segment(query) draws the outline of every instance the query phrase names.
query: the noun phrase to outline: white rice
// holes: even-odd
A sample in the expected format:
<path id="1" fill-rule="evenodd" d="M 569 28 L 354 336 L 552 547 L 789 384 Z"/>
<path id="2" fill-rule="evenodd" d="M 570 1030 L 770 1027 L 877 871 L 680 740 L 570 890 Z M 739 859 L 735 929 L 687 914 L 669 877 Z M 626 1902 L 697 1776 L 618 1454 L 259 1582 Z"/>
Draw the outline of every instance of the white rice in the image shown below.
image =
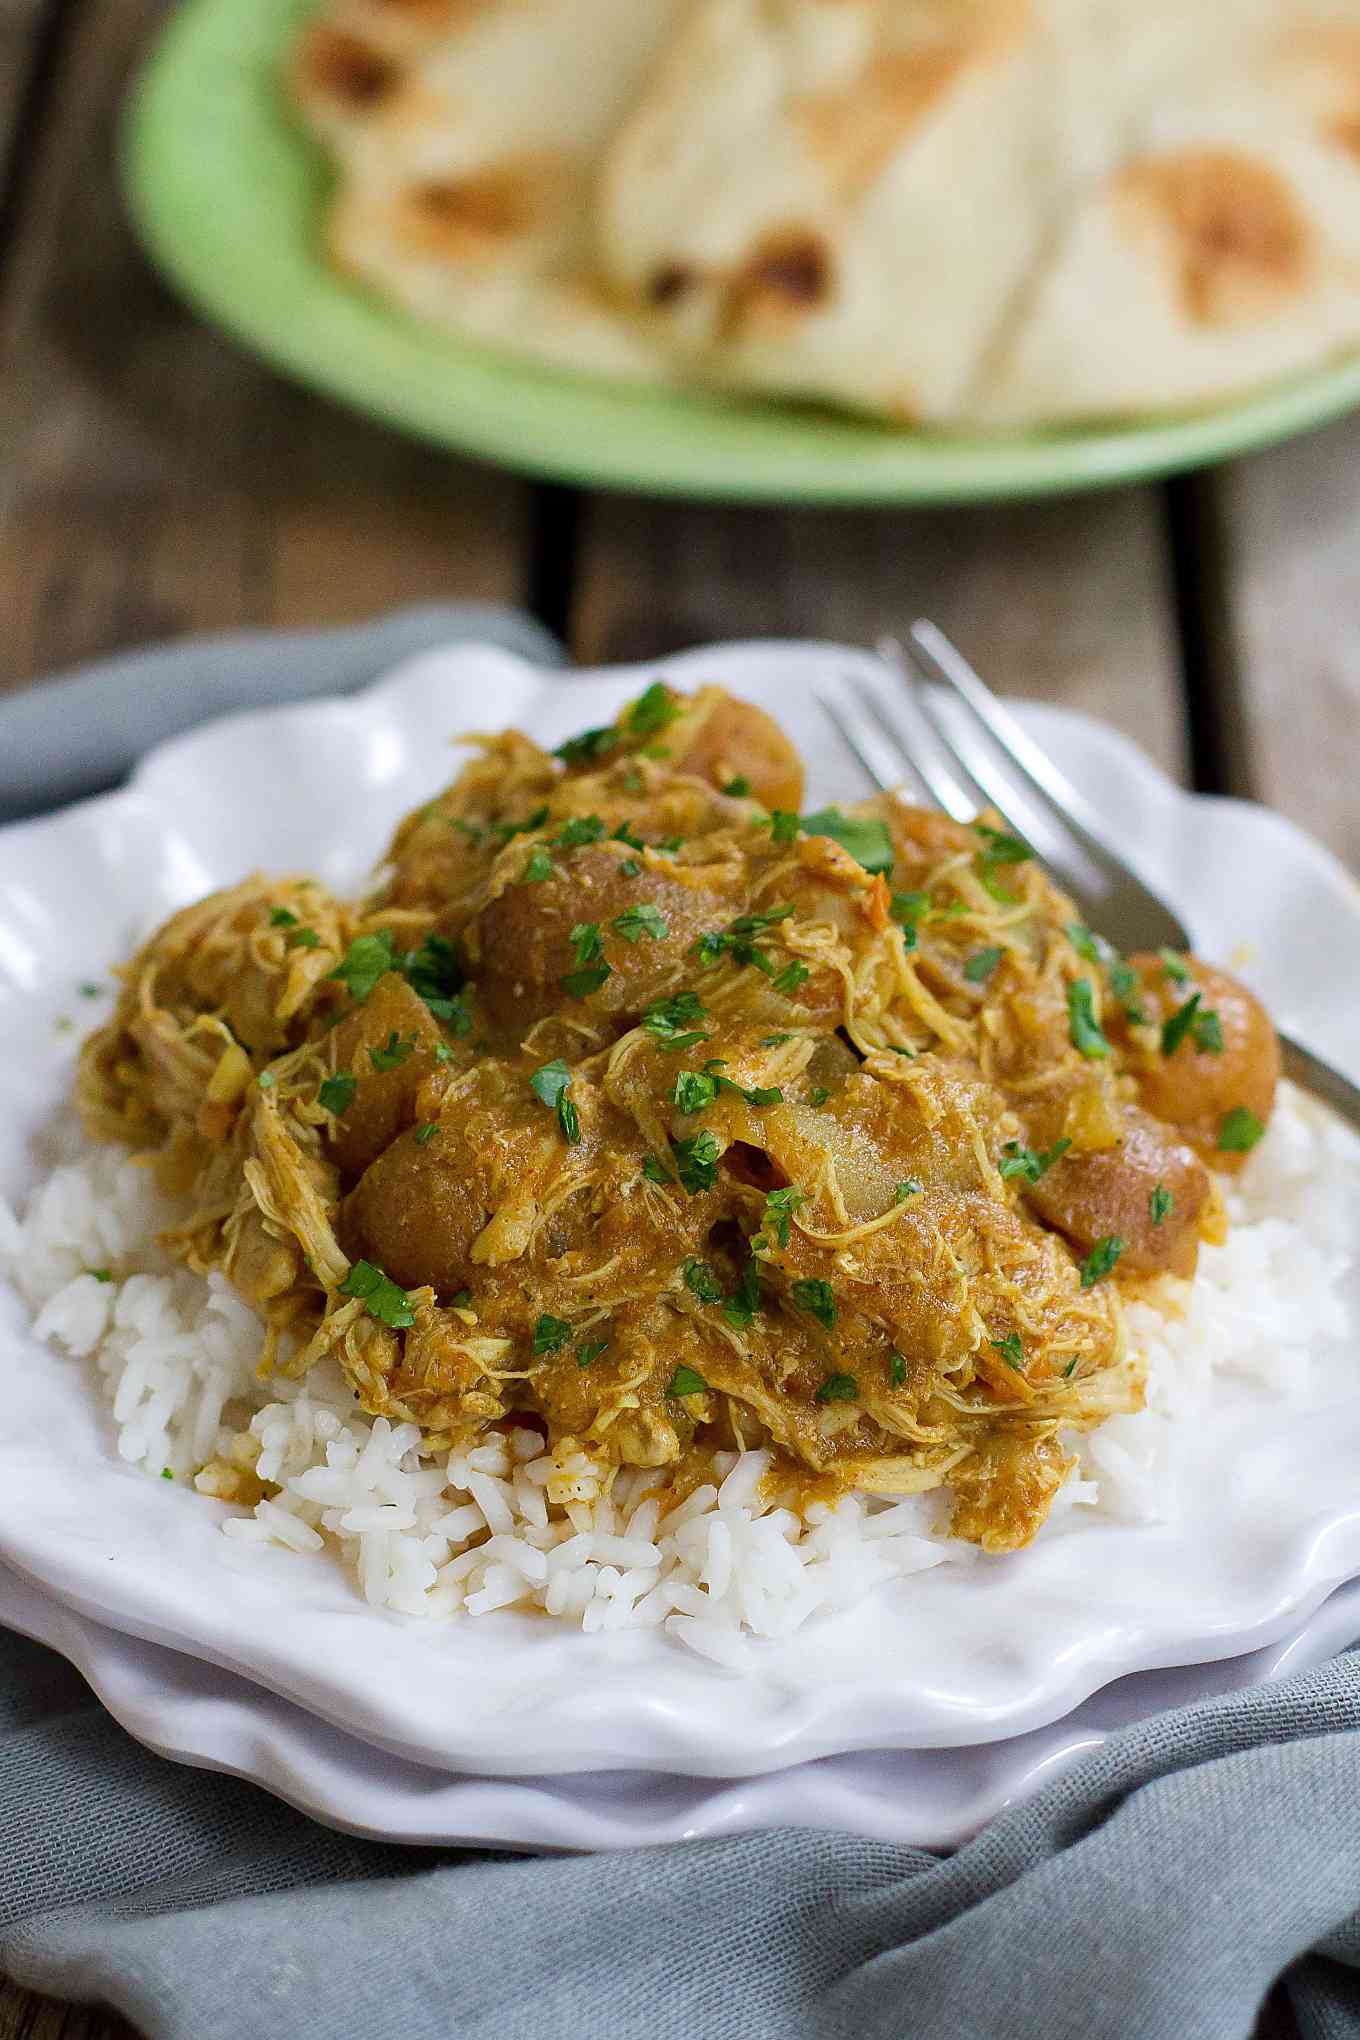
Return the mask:
<path id="1" fill-rule="evenodd" d="M 445 1617 L 532 1605 L 590 1632 L 654 1626 L 725 1667 L 748 1661 L 748 1636 L 783 1638 L 820 1611 L 840 1611 L 883 1581 L 977 1558 L 976 1548 L 940 1533 L 947 1506 L 938 1493 L 899 1500 L 854 1496 L 809 1510 L 807 1522 L 760 1499 L 767 1452 L 720 1455 L 711 1483 L 662 1517 L 657 1494 L 665 1473 L 625 1470 L 613 1480 L 577 1445 L 545 1454 L 538 1433 L 522 1427 L 464 1454 L 422 1460 L 416 1427 L 356 1415 L 353 1394 L 330 1362 L 297 1383 L 256 1377 L 261 1325 L 220 1276 L 201 1279 L 171 1265 L 154 1240 L 173 1212 L 123 1151 L 83 1144 L 36 1189 L 21 1219 L 0 1200 L 0 1263 L 31 1311 L 37 1336 L 92 1362 L 112 1410 L 118 1454 L 151 1475 L 213 1486 L 199 1471 L 209 1459 L 253 1468 L 276 1492 L 250 1510 L 222 1507 L 222 1532 L 238 1544 L 338 1555 L 368 1602 L 406 1616 Z M 1234 1223 L 1226 1245 L 1203 1249 L 1194 1284 L 1166 1282 L 1159 1302 L 1129 1307 L 1130 1336 L 1147 1363 L 1147 1409 L 1074 1440 L 1080 1459 L 1042 1535 L 1072 1528 L 1071 1512 L 1135 1522 L 1175 1516 L 1181 1446 L 1228 1376 L 1246 1378 L 1273 1400 L 1315 1395 L 1314 1369 L 1347 1331 L 1343 1288 L 1360 1202 L 1360 1141 L 1298 1094 L 1286 1088 L 1267 1136 L 1227 1195 Z"/>

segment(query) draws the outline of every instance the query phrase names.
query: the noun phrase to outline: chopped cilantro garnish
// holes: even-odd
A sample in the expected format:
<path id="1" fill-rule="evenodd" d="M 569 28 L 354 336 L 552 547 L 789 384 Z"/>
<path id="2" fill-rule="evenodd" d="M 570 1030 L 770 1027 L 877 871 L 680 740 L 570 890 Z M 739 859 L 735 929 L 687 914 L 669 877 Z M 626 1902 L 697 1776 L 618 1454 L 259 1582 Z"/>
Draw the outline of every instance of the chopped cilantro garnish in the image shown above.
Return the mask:
<path id="1" fill-rule="evenodd" d="M 1003 905 L 1017 904 L 1017 897 L 1002 886 L 996 876 L 998 868 L 1028 862 L 1033 856 L 1032 850 L 1015 835 L 980 824 L 974 824 L 975 831 L 984 838 L 984 846 L 975 856 L 974 869 L 980 882 L 991 897 Z"/>
<path id="2" fill-rule="evenodd" d="M 530 1087 L 545 1106 L 555 1111 L 564 1140 L 568 1146 L 578 1144 L 581 1139 L 579 1113 L 569 1094 L 572 1077 L 566 1062 L 560 1058 L 540 1067 L 529 1078 Z"/>
<path id="3" fill-rule="evenodd" d="M 277 928 L 289 928 L 297 925 L 298 917 L 287 908 L 280 906 L 276 906 L 271 910 L 269 918 L 269 926 Z"/>
<path id="4" fill-rule="evenodd" d="M 91 981 L 79 983 L 78 990 L 80 996 L 87 999 L 96 999 L 103 995 L 104 988 L 99 984 Z"/>
<path id="5" fill-rule="evenodd" d="M 724 1302 L 722 1307 L 724 1318 L 737 1329 L 744 1329 L 749 1326 L 761 1306 L 760 1268 L 758 1260 L 753 1255 L 748 1261 L 735 1291 Z"/>
<path id="6" fill-rule="evenodd" d="M 978 951 L 968 959 L 963 968 L 963 977 L 970 982 L 979 984 L 987 981 L 993 973 L 1002 959 L 1003 951 L 995 946 Z"/>
<path id="7" fill-rule="evenodd" d="M 320 937 L 315 929 L 306 926 L 294 929 L 287 938 L 289 946 L 297 948 L 314 949 L 321 946 Z"/>
<path id="8" fill-rule="evenodd" d="M 174 1477 L 172 1469 L 168 1467 L 164 1467 L 160 1476 L 164 1480 L 173 1481 Z"/>
<path id="9" fill-rule="evenodd" d="M 399 1036 L 396 1030 L 391 1030 L 386 1043 L 383 1047 L 369 1049 L 370 1060 L 375 1070 L 386 1073 L 397 1069 L 411 1056 L 417 1045 L 417 1038 L 415 1034 L 405 1037 Z"/>
<path id="10" fill-rule="evenodd" d="M 912 1178 L 902 1180 L 895 1186 L 893 1202 L 895 1206 L 903 1204 L 913 1196 L 922 1193 L 923 1185 L 919 1180 Z"/>
<path id="11" fill-rule="evenodd" d="M 646 847 L 644 840 L 632 827 L 626 819 L 613 830 L 610 840 L 620 842 L 635 850 L 641 851 Z"/>
<path id="12" fill-rule="evenodd" d="M 1216 1145 L 1221 1152 L 1249 1153 L 1264 1135 L 1265 1127 L 1258 1117 L 1246 1107 L 1232 1108 L 1222 1119 Z"/>
<path id="13" fill-rule="evenodd" d="M 355 1003 L 363 1005 L 381 978 L 394 967 L 394 940 L 391 930 L 385 929 L 376 934 L 357 937 L 351 944 L 343 960 L 328 976 L 328 980 L 337 980 L 346 984 Z"/>
<path id="14" fill-rule="evenodd" d="M 668 1396 L 680 1398 L 707 1391 L 708 1385 L 702 1376 L 693 1369 L 685 1365 L 678 1365 L 666 1390 Z"/>
<path id="15" fill-rule="evenodd" d="M 450 1300 L 451 1307 L 461 1309 L 469 1307 L 472 1300 L 472 1294 L 469 1288 L 463 1288 L 454 1293 Z"/>
<path id="16" fill-rule="evenodd" d="M 569 849 L 597 843 L 605 835 L 605 825 L 597 814 L 571 818 L 565 823 L 552 840 L 554 847 Z"/>
<path id="17" fill-rule="evenodd" d="M 899 1351 L 893 1350 L 889 1356 L 889 1375 L 892 1386 L 899 1387 L 905 1385 L 906 1375 L 906 1359 Z"/>
<path id="18" fill-rule="evenodd" d="M 881 819 L 846 816 L 838 807 L 830 806 L 802 818 L 801 827 L 809 835 L 831 837 L 870 873 L 886 873 L 891 871 L 894 859 L 892 841 L 886 825 Z"/>
<path id="19" fill-rule="evenodd" d="M 767 1193 L 762 1216 L 762 1227 L 765 1234 L 773 1237 L 781 1248 L 788 1248 L 792 1215 L 806 1201 L 804 1193 L 794 1185 Z"/>
<path id="20" fill-rule="evenodd" d="M 1201 994 L 1196 992 L 1164 1022 L 1161 1031 L 1161 1051 L 1164 1057 L 1172 1057 L 1195 1026 L 1201 1003 Z"/>
<path id="21" fill-rule="evenodd" d="M 380 1268 L 361 1258 L 351 1268 L 345 1280 L 338 1286 L 341 1294 L 362 1300 L 368 1315 L 392 1329 L 404 1329 L 414 1324 L 416 1318 L 407 1293 L 390 1280 Z"/>
<path id="22" fill-rule="evenodd" d="M 1155 1226 L 1160 1226 L 1173 1209 L 1174 1201 L 1172 1194 L 1160 1180 L 1152 1191 L 1149 1201 L 1150 1222 Z"/>
<path id="23" fill-rule="evenodd" d="M 643 867 L 638 859 L 631 857 L 622 862 L 619 867 L 620 875 L 626 878 L 633 879 L 640 875 Z"/>
<path id="24" fill-rule="evenodd" d="M 760 1046 L 768 1048 L 783 1045 L 793 1038 L 789 1032 L 781 1032 L 761 1037 Z"/>
<path id="25" fill-rule="evenodd" d="M 716 1179 L 716 1167 L 721 1151 L 718 1141 L 711 1132 L 704 1130 L 689 1138 L 672 1142 L 679 1180 L 688 1194 L 692 1196 L 711 1189 Z"/>
<path id="26" fill-rule="evenodd" d="M 602 953 L 602 934 L 599 924 L 595 922 L 580 922 L 572 927 L 569 937 L 577 965 L 584 965 L 600 957 Z"/>
<path id="27" fill-rule="evenodd" d="M 855 1377 L 844 1373 L 832 1373 L 826 1377 L 816 1392 L 815 1400 L 823 1404 L 846 1401 L 856 1401 L 859 1397 L 859 1387 Z"/>
<path id="28" fill-rule="evenodd" d="M 829 1089 L 824 1086 L 816 1086 L 808 1093 L 808 1101 L 811 1106 L 818 1107 L 825 1104 L 830 1095 Z"/>
<path id="29" fill-rule="evenodd" d="M 1073 1358 L 1068 1365 L 1063 1371 L 1063 1379 L 1070 1379 L 1076 1370 L 1078 1363 L 1078 1357 Z"/>
<path id="30" fill-rule="evenodd" d="M 673 699 L 667 687 L 659 680 L 650 685 L 626 712 L 623 721 L 626 728 L 632 735 L 651 736 L 665 729 L 677 719 L 682 712 L 680 703 Z"/>
<path id="31" fill-rule="evenodd" d="M 533 1072 L 529 1079 L 530 1088 L 543 1104 L 550 1109 L 555 1109 L 559 1099 L 571 1082 L 571 1072 L 565 1061 L 559 1058 L 542 1066 Z"/>
<path id="32" fill-rule="evenodd" d="M 324 1080 L 319 1089 L 318 1100 L 324 1109 L 337 1116 L 342 1115 L 352 1103 L 357 1087 L 357 1079 L 347 1071 L 339 1071 Z"/>
<path id="33" fill-rule="evenodd" d="M 1109 1045 L 1095 1017 L 1093 988 L 1089 980 L 1080 977 L 1069 984 L 1067 994 L 1070 1039 L 1081 1055 L 1088 1059 L 1100 1059 L 1110 1056 Z"/>
<path id="34" fill-rule="evenodd" d="M 1037 1183 L 1047 1172 L 1071 1147 L 1071 1139 L 1061 1138 L 1048 1151 L 1037 1151 L 1016 1141 L 1007 1142 L 1003 1147 L 998 1169 L 1002 1180 L 1021 1178 L 1030 1183 Z"/>
<path id="35" fill-rule="evenodd" d="M 710 1038 L 701 1031 L 685 1031 L 693 1022 L 707 1018 L 706 1010 L 693 992 L 682 992 L 654 1003 L 647 1011 L 642 1023 L 646 1032 L 667 1052 L 674 1052 Z"/>
<path id="36" fill-rule="evenodd" d="M 612 929 L 630 943 L 637 943 L 644 934 L 653 941 L 663 940 L 670 934 L 668 925 L 655 905 L 644 903 L 629 908 L 614 918 L 611 924 Z"/>
<path id="37" fill-rule="evenodd" d="M 259 1074 L 257 1081 L 260 1089 L 266 1091 L 275 1088 L 276 1082 L 275 1074 L 272 1069 L 267 1068 Z"/>
<path id="38" fill-rule="evenodd" d="M 520 883 L 528 884 L 546 881 L 555 875 L 555 867 L 546 848 L 539 844 L 532 851 L 520 876 Z"/>
<path id="39" fill-rule="evenodd" d="M 1081 1287 L 1086 1290 L 1111 1273 L 1124 1251 L 1124 1241 L 1118 1235 L 1110 1235 L 1100 1238 L 1081 1265 Z"/>
<path id="40" fill-rule="evenodd" d="M 570 1322 L 547 1313 L 542 1313 L 536 1322 L 532 1336 L 532 1350 L 535 1357 L 542 1357 L 558 1350 L 572 1340 L 574 1329 Z"/>
<path id="41" fill-rule="evenodd" d="M 453 1051 L 447 1044 L 440 1042 L 435 1045 L 434 1053 L 437 1063 L 446 1064 L 453 1060 Z M 460 1033 L 466 1032 L 466 1029 L 458 1029 Z"/>
<path id="42" fill-rule="evenodd" d="M 1019 1371 L 1023 1370 L 1024 1358 L 1023 1345 L 1020 1336 L 1016 1331 L 999 1340 L 992 1339 L 989 1343 L 1013 1369 Z"/>
<path id="43" fill-rule="evenodd" d="M 723 1294 L 721 1284 L 711 1267 L 701 1259 L 689 1258 L 683 1265 L 683 1278 L 685 1285 L 697 1299 L 705 1303 L 715 1303 L 720 1301 Z"/>
<path id="44" fill-rule="evenodd" d="M 1141 982 L 1137 973 L 1108 941 L 1079 922 L 1067 925 L 1066 933 L 1073 946 L 1084 959 L 1102 965 L 1107 971 L 1113 995 L 1131 1024 L 1146 1024 L 1148 1016 L 1141 1003 Z"/>
<path id="45" fill-rule="evenodd" d="M 415 1129 L 414 1136 L 415 1143 L 422 1147 L 428 1145 L 438 1130 L 437 1122 L 424 1122 Z"/>
<path id="46" fill-rule="evenodd" d="M 493 825 L 492 833 L 504 843 L 509 843 L 516 835 L 533 833 L 546 825 L 549 812 L 547 805 L 542 805 L 528 816 L 519 821 L 501 822 Z"/>
<path id="47" fill-rule="evenodd" d="M 612 973 L 612 968 L 606 961 L 566 974 L 561 981 L 563 988 L 571 998 L 584 998 L 600 988 Z"/>
<path id="48" fill-rule="evenodd" d="M 598 1340 L 581 1342 L 576 1349 L 576 1360 L 579 1369 L 586 1369 L 605 1352 L 609 1343 L 608 1337 Z"/>
<path id="49" fill-rule="evenodd" d="M 587 730 L 557 748 L 554 755 L 570 766 L 592 762 L 617 745 L 620 740 L 618 731 L 611 725 Z"/>
<path id="50" fill-rule="evenodd" d="M 793 842 L 799 833 L 800 825 L 799 816 L 794 812 L 775 809 L 770 814 L 768 825 L 772 843 L 778 846 L 784 846 Z"/>
<path id="51" fill-rule="evenodd" d="M 88 1269 L 85 1272 L 93 1277 L 100 1285 L 109 1284 L 114 1280 L 110 1268 L 101 1267 Z"/>
<path id="52" fill-rule="evenodd" d="M 655 1154 L 647 1153 L 642 1165 L 642 1174 L 649 1181 L 660 1184 L 671 1184 L 675 1180 L 663 1163 Z"/>
<path id="53" fill-rule="evenodd" d="M 718 1085 L 715 1077 L 706 1072 L 680 1071 L 675 1078 L 671 1100 L 678 1111 L 687 1116 L 701 1112 L 713 1103 L 717 1095 Z"/>
<path id="54" fill-rule="evenodd" d="M 1220 1054 L 1224 1049 L 1224 1039 L 1219 1014 L 1211 1009 L 1202 1009 L 1196 1016 L 1193 1028 L 1193 1037 L 1196 1048 L 1203 1053 Z"/>
<path id="55" fill-rule="evenodd" d="M 808 978 L 810 974 L 808 967 L 800 961 L 792 961 L 778 972 L 772 980 L 772 990 L 786 996 L 791 996 Z"/>
<path id="56" fill-rule="evenodd" d="M 1184 984 L 1190 981 L 1190 972 L 1184 957 L 1171 949 L 1163 947 L 1158 953 L 1166 976 L 1176 984 Z"/>
<path id="57" fill-rule="evenodd" d="M 741 1096 L 751 1107 L 762 1108 L 783 1102 L 783 1091 L 778 1087 L 745 1087 L 723 1076 L 717 1076 L 717 1090 Z M 705 1072 L 709 1074 L 724 1067 L 720 1061 L 711 1061 L 705 1065 Z"/>
<path id="58" fill-rule="evenodd" d="M 736 798 L 743 798 L 750 795 L 751 789 L 749 780 L 745 776 L 737 775 L 721 786 L 719 790 L 725 795 Z"/>
<path id="59" fill-rule="evenodd" d="M 449 1018 L 456 998 L 462 990 L 466 975 L 458 952 L 449 940 L 431 933 L 418 948 L 409 952 L 404 959 L 403 970 L 411 986 L 436 1016 L 442 1018 Z"/>
<path id="60" fill-rule="evenodd" d="M 914 947 L 917 925 L 929 911 L 931 904 L 929 892 L 923 891 L 894 891 L 890 898 L 890 910 L 892 918 L 902 926 L 909 937 L 906 947 Z"/>
<path id="61" fill-rule="evenodd" d="M 810 1315 L 828 1332 L 834 1328 L 838 1316 L 836 1299 L 829 1283 L 819 1278 L 810 1278 L 797 1281 L 792 1285 L 791 1294 L 796 1305 Z"/>

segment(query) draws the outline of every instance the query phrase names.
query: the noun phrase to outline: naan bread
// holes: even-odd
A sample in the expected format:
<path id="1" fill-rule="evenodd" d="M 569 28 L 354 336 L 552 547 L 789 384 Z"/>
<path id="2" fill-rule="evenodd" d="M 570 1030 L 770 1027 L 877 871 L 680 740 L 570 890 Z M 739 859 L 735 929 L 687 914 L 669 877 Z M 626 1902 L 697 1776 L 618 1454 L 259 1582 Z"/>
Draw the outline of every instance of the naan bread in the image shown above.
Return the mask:
<path id="1" fill-rule="evenodd" d="M 1017 427 L 1199 407 L 1227 400 L 1360 344 L 1360 0 L 331 0 L 295 45 L 290 92 L 339 168 L 326 242 L 338 265 L 427 321 L 499 347 L 598 375 L 812 398 L 902 422 Z"/>
<path id="2" fill-rule="evenodd" d="M 832 398 L 904 421 L 953 417 L 1015 289 L 1035 259 L 1063 170 L 1046 109 L 1056 85 L 1057 51 L 1048 26 L 1026 0 L 701 0 L 611 153 L 599 196 L 600 251 L 611 280 L 692 371 L 722 383 Z"/>
<path id="3" fill-rule="evenodd" d="M 1247 63 L 1227 74 L 1211 71 L 1145 109 L 1111 167 L 1086 193 L 1033 284 L 1024 313 L 970 407 L 982 421 L 1018 425 L 1205 407 L 1323 362 L 1360 341 L 1360 25 L 1296 19 L 1264 28 Z"/>
<path id="4" fill-rule="evenodd" d="M 608 303 L 594 275 L 589 195 L 598 156 L 638 93 L 643 75 L 665 42 L 684 0 L 342 0 L 307 29 L 292 59 L 290 81 L 297 104 L 339 160 L 341 175 L 327 226 L 327 246 L 338 265 L 425 319 L 501 347 L 602 374 L 660 379 L 665 365 Z"/>

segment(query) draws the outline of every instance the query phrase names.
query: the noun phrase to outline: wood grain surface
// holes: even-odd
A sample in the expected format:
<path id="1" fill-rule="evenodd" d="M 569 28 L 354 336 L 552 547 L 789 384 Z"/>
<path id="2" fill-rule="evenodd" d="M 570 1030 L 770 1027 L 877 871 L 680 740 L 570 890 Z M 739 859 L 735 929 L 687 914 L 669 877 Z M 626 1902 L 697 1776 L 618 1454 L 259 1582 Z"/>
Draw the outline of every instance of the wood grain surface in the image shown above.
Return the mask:
<path id="1" fill-rule="evenodd" d="M 1057 503 L 938 512 L 795 512 L 598 498 L 582 508 L 571 625 L 572 648 L 583 661 L 637 658 L 719 637 L 814 636 L 865 645 L 927 613 L 954 636 L 986 677 L 1002 691 L 1039 697 L 1103 716 L 1130 735 L 1178 778 L 1186 765 L 1176 649 L 1158 495 L 1141 489 Z"/>
<path id="2" fill-rule="evenodd" d="M 782 512 L 589 497 L 530 485 L 399 438 L 286 383 L 196 322 L 149 271 L 123 220 L 115 174 L 119 109 L 127 77 L 168 10 L 161 0 L 0 0 L 0 689 L 123 646 L 207 629 L 350 620 L 418 599 L 469 596 L 528 603 L 586 660 L 644 658 L 714 637 L 813 635 L 864 644 L 927 611 L 950 630 L 999 688 L 1095 712 L 1135 739 L 1171 773 L 1209 790 L 1257 791 L 1360 863 L 1357 734 L 1360 722 L 1360 425 L 1345 425 L 1205 478 L 1060 503 L 935 513 Z M 129 2028 L 98 2009 L 53 2005 L 0 1980 L 0 2040 L 125 2040 Z M 1262 2018 L 1258 2040 L 1284 2040 L 1295 2031 L 1278 1993 Z"/>
<path id="3" fill-rule="evenodd" d="M 0 615 L 0 686 L 123 645 L 230 626 L 343 621 L 435 595 L 520 600 L 525 592 L 527 494 L 519 482 L 395 436 L 291 387 L 201 325 L 157 281 L 135 247 L 122 216 L 115 167 L 118 112 L 128 72 L 166 11 L 152 0 L 67 0 L 42 117 L 27 122 L 31 145 L 0 271 L 0 449 Z"/>
<path id="4" fill-rule="evenodd" d="M 1320 837 L 1355 871 L 1360 869 L 1360 420 L 1351 420 L 1231 466 L 1216 476 L 1228 549 L 1229 616 L 1252 761 L 1252 791 Z"/>

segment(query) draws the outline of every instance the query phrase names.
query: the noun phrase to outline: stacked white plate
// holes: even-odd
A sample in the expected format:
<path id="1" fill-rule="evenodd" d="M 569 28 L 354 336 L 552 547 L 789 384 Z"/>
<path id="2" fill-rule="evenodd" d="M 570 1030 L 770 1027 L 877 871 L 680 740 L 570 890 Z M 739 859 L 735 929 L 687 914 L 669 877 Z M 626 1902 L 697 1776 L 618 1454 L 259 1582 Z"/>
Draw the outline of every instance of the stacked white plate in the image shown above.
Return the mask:
<path id="1" fill-rule="evenodd" d="M 126 1469 L 85 1368 L 34 1343 L 17 1298 L 0 1290 L 0 1618 L 51 1643 L 75 1662 L 130 1731 L 166 1754 L 247 1775 L 326 1820 L 397 1839 L 597 1848 L 805 1821 L 944 1847 L 1131 1718 L 1315 1662 L 1360 1630 L 1360 1517 L 1360 1377 L 1333 1373 L 1317 1405 L 1279 1407 L 1245 1386 L 1188 1445 L 1182 1504 L 1173 1522 L 1067 1526 L 1015 1556 L 902 1581 L 790 1642 L 759 1647 L 750 1673 L 721 1671 L 653 1631 L 590 1636 L 513 1612 L 437 1625 L 372 1611 L 327 1555 L 243 1550 L 219 1534 L 219 1506 Z M 255 867 L 315 871 L 330 884 L 354 886 L 380 852 L 394 820 L 451 776 L 443 739 L 464 728 L 516 722 L 547 743 L 603 721 L 659 671 L 687 685 L 712 678 L 772 708 L 812 762 L 810 800 L 851 799 L 864 790 L 816 701 L 853 671 L 886 685 L 874 661 L 831 646 L 719 646 L 653 667 L 564 679 L 487 649 L 425 655 L 361 697 L 229 719 L 158 749 L 126 791 L 0 835 L 0 1194 L 19 1201 L 41 1169 L 42 1131 L 69 1086 L 81 981 L 97 978 L 168 910 Z M 1339 865 L 1290 825 L 1259 809 L 1185 795 L 1110 730 L 1053 709 L 1027 709 L 1029 728 L 1123 832 L 1149 880 L 1178 905 L 1201 952 L 1239 966 L 1285 1028 L 1359 1074 L 1348 989 L 1360 981 L 1360 898 Z"/>

